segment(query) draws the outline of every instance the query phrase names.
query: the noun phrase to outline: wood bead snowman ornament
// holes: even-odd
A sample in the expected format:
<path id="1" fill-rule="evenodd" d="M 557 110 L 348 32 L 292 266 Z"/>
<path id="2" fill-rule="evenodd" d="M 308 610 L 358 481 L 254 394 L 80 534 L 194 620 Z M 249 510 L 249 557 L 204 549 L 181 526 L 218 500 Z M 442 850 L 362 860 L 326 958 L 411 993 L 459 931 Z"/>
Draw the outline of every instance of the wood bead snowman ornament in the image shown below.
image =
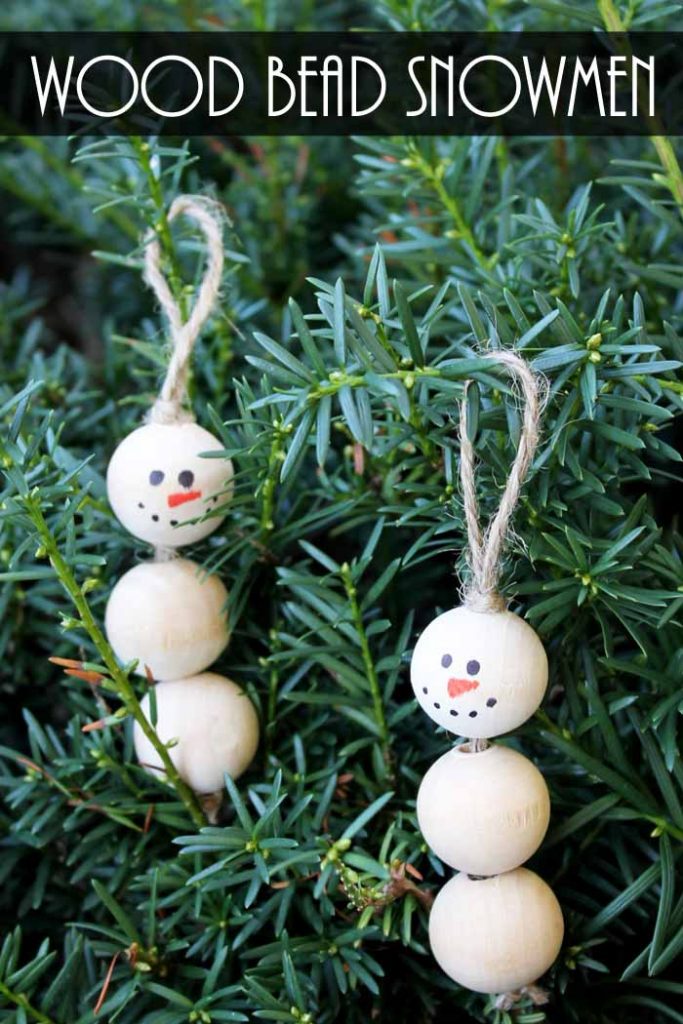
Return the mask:
<path id="1" fill-rule="evenodd" d="M 249 766 L 258 745 L 258 720 L 252 702 L 235 682 L 207 670 L 227 646 L 229 635 L 226 615 L 227 589 L 216 576 L 207 576 L 195 562 L 177 557 L 177 549 L 204 539 L 219 526 L 233 490 L 233 468 L 229 459 L 222 458 L 223 444 L 198 424 L 187 408 L 187 381 L 192 347 L 218 296 L 223 268 L 222 224 L 209 202 L 198 197 L 179 196 L 169 209 L 168 222 L 181 214 L 196 220 L 207 242 L 207 267 L 189 318 L 185 322 L 160 267 L 161 255 L 158 241 L 152 236 L 145 246 L 145 280 L 154 291 L 169 322 L 173 350 L 163 385 L 146 422 L 118 444 L 107 470 L 107 493 L 114 513 L 129 533 L 154 546 L 154 558 L 130 569 L 112 589 L 105 615 L 106 635 L 117 657 L 124 665 L 135 661 L 137 673 L 154 677 L 155 712 L 152 716 L 150 694 L 141 701 L 142 710 L 157 732 L 181 778 L 202 797 L 208 814 L 216 811 L 215 792 L 222 791 L 225 772 L 236 778 Z M 152 773 L 163 769 L 155 750 L 137 722 L 133 731 L 137 759 Z"/>
<path id="2" fill-rule="evenodd" d="M 417 799 L 417 817 L 424 838 L 439 858 L 459 872 L 437 895 L 430 914 L 429 935 L 433 954 L 444 971 L 456 982 L 477 992 L 502 995 L 532 989 L 537 979 L 556 961 L 565 929 L 558 901 L 545 881 L 521 865 L 540 847 L 549 823 L 550 804 L 547 786 L 534 763 L 509 747 L 486 742 L 515 728 L 531 717 L 540 705 L 547 687 L 548 667 L 545 651 L 536 633 L 522 618 L 507 610 L 497 588 L 501 556 L 508 526 L 537 445 L 541 405 L 537 378 L 522 359 L 511 352 L 497 351 L 485 356 L 501 364 L 521 385 L 526 400 L 520 445 L 498 510 L 484 536 L 481 530 L 474 478 L 474 452 L 468 433 L 466 401 L 460 405 L 461 474 L 471 573 L 463 604 L 438 616 L 419 637 L 411 661 L 411 682 L 419 705 L 437 724 L 469 741 L 449 750 L 430 768 L 421 783 Z"/>

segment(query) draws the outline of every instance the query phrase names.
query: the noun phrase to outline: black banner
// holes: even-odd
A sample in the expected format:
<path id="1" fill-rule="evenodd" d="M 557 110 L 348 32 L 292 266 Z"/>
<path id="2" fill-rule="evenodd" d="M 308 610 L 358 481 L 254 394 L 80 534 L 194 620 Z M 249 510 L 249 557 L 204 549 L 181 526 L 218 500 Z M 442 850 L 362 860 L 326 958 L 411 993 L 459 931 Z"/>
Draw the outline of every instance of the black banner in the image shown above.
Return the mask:
<path id="1" fill-rule="evenodd" d="M 635 33 L 627 35 L 588 33 L 103 33 L 0 33 L 0 70 L 1 76 L 0 133 L 7 135 L 117 134 L 206 135 L 294 135 L 399 134 L 602 135 L 683 134 L 683 33 Z"/>

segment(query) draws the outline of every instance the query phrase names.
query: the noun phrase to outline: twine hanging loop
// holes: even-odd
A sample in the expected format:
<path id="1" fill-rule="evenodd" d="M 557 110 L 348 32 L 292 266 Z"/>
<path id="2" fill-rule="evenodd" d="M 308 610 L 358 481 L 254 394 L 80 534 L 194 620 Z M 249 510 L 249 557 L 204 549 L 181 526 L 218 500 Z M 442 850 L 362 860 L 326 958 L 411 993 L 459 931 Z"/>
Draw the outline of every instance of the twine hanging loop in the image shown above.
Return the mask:
<path id="1" fill-rule="evenodd" d="M 187 195 L 181 195 L 174 200 L 168 212 L 169 223 L 182 214 L 197 222 L 206 240 L 207 261 L 205 272 L 188 319 L 184 321 L 181 310 L 161 269 L 161 248 L 156 234 L 150 235 L 145 246 L 144 280 L 154 292 L 168 321 L 172 351 L 164 383 L 149 415 L 149 422 L 167 424 L 194 421 L 194 415 L 186 410 L 187 392 L 190 359 L 193 347 L 203 325 L 211 314 L 220 290 L 224 258 L 222 222 L 218 204 L 204 197 Z"/>
<path id="2" fill-rule="evenodd" d="M 498 508 L 485 531 L 481 527 L 475 481 L 475 459 L 473 445 L 468 433 L 467 410 L 467 382 L 465 386 L 465 396 L 460 405 L 460 475 L 468 540 L 468 559 L 471 574 L 463 595 L 464 604 L 476 611 L 500 611 L 505 609 L 505 602 L 498 590 L 502 556 L 512 517 L 520 496 L 521 489 L 537 449 L 544 393 L 541 377 L 532 371 L 526 362 L 513 351 L 498 350 L 482 356 L 503 366 L 520 390 L 523 400 L 523 420 L 518 449 Z"/>

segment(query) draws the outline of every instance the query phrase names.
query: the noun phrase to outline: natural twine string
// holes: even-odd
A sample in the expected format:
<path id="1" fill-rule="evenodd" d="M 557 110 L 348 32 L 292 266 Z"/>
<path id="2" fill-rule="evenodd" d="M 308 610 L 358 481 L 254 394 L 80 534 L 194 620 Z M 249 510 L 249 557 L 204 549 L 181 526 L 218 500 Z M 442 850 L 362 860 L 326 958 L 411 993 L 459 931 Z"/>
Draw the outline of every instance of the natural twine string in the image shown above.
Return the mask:
<path id="1" fill-rule="evenodd" d="M 503 550 L 523 483 L 533 459 L 538 444 L 540 419 L 543 405 L 543 391 L 540 377 L 531 370 L 523 359 L 511 351 L 498 350 L 484 354 L 483 358 L 490 359 L 504 366 L 516 384 L 521 385 L 524 402 L 523 424 L 518 449 L 497 511 L 484 533 L 481 527 L 475 481 L 475 462 L 474 449 L 468 432 L 467 411 L 467 390 L 469 382 L 465 384 L 465 395 L 460 407 L 460 442 L 461 452 L 460 475 L 468 537 L 467 556 L 471 575 L 462 594 L 464 604 L 473 610 L 480 612 L 505 610 L 506 604 L 498 589 Z M 473 738 L 469 744 L 471 752 L 476 753 L 486 750 L 488 745 L 487 739 Z"/>
<path id="2" fill-rule="evenodd" d="M 161 268 L 161 248 L 156 234 L 150 235 L 145 246 L 145 260 L 144 279 L 154 292 L 169 323 L 172 351 L 164 383 L 149 415 L 149 422 L 164 424 L 195 421 L 193 414 L 186 409 L 189 363 L 193 347 L 202 327 L 210 315 L 219 293 L 224 259 L 222 224 L 218 204 L 204 197 L 187 195 L 181 195 L 174 200 L 168 212 L 168 223 L 183 214 L 197 222 L 205 237 L 207 249 L 207 266 L 194 304 L 187 320 L 183 321 L 182 312 L 172 293 Z"/>
<path id="3" fill-rule="evenodd" d="M 463 602 L 474 611 L 500 611 L 505 609 L 505 602 L 498 590 L 502 556 L 511 521 L 524 481 L 534 457 L 539 438 L 539 428 L 543 402 L 543 390 L 540 377 L 532 371 L 523 359 L 511 351 L 498 350 L 482 356 L 502 365 L 521 388 L 524 403 L 522 428 L 518 449 L 497 511 L 484 533 L 481 528 L 475 482 L 475 459 L 473 445 L 468 433 L 467 408 L 467 382 L 465 386 L 465 396 L 460 407 L 460 444 L 461 452 L 460 475 L 468 537 L 468 557 L 470 577 L 463 593 Z"/>

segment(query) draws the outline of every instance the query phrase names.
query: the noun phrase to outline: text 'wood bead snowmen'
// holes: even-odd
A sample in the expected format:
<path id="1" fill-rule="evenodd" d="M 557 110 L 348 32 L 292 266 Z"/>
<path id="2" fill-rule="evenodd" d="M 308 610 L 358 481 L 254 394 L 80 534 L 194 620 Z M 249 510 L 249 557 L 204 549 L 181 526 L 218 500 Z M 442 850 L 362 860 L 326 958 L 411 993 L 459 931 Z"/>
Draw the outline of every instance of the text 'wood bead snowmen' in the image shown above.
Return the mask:
<path id="1" fill-rule="evenodd" d="M 540 704 L 547 686 L 548 664 L 543 645 L 534 630 L 518 616 L 508 611 L 475 611 L 463 606 L 448 610 L 431 622 L 418 639 L 411 662 L 411 682 L 420 707 L 436 722 L 449 731 L 468 738 L 491 738 L 513 730 L 531 717 Z"/>
<path id="2" fill-rule="evenodd" d="M 436 761 L 423 778 L 417 797 L 417 815 L 420 829 L 427 843 L 440 859 L 457 870 L 478 875 L 491 875 L 508 871 L 524 863 L 540 846 L 548 826 L 550 810 L 548 789 L 541 774 L 532 762 L 514 750 L 497 744 L 475 753 L 465 745 L 452 749 Z"/>
<path id="3" fill-rule="evenodd" d="M 163 744 L 170 744 L 169 755 L 181 778 L 197 793 L 210 794 L 223 789 L 225 772 L 235 779 L 244 772 L 253 758 L 258 746 L 259 726 L 256 712 L 247 694 L 233 681 L 214 673 L 208 672 L 191 677 L 157 684 L 154 688 L 156 707 L 155 731 Z M 134 728 L 134 745 L 139 762 L 154 773 L 164 772 L 162 762 L 137 721 Z M 146 719 L 150 720 L 150 697 L 148 693 L 141 703 Z"/>
<path id="4" fill-rule="evenodd" d="M 106 609 L 105 626 L 108 639 L 118 659 L 125 664 L 137 658 L 137 672 L 144 676 L 147 667 L 155 679 L 176 679 L 202 671 L 217 659 L 228 643 L 229 635 L 225 610 L 228 594 L 224 585 L 216 575 L 208 576 L 193 561 L 177 558 L 166 562 L 143 562 L 127 572 L 113 588 Z"/>
<path id="5" fill-rule="evenodd" d="M 200 522 L 190 522 L 208 512 L 221 509 L 231 498 L 233 470 L 230 460 L 216 457 L 201 457 L 202 453 L 223 451 L 223 445 L 210 433 L 194 422 L 179 422 L 169 424 L 149 423 L 137 428 L 118 445 L 110 461 L 107 473 L 107 487 L 110 504 L 119 521 L 133 535 L 155 546 L 178 547 L 194 543 L 206 537 L 220 525 L 222 517 L 214 514 Z"/>
<path id="6" fill-rule="evenodd" d="M 461 985 L 474 991 L 491 994 L 512 992 L 532 983 L 548 970 L 558 955 L 563 940 L 564 926 L 560 905 L 550 887 L 535 873 L 525 868 L 518 869 L 489 878 L 476 880 L 463 873 L 452 878 L 437 895 L 430 914 L 429 937 L 433 954 L 444 972 Z"/>

